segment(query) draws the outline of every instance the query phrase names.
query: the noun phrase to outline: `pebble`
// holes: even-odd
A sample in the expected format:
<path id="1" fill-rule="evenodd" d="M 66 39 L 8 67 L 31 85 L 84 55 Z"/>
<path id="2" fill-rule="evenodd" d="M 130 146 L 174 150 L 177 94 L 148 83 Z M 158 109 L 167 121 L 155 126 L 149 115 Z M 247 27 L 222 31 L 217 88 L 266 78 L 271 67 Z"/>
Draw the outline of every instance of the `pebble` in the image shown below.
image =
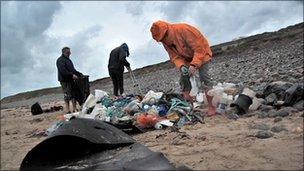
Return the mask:
<path id="1" fill-rule="evenodd" d="M 287 108 L 285 108 L 278 110 L 275 114 L 275 116 L 285 117 L 289 115 L 289 111 L 287 110 L 285 109 Z"/>
<path id="2" fill-rule="evenodd" d="M 280 132 L 284 130 L 286 131 L 287 130 L 284 125 L 277 125 L 279 126 L 275 126 L 271 128 L 271 131 L 276 133 Z"/>
<path id="3" fill-rule="evenodd" d="M 302 100 L 293 105 L 293 107 L 299 111 L 300 111 L 304 110 L 304 100 Z"/>
<path id="4" fill-rule="evenodd" d="M 276 94 L 272 93 L 265 98 L 266 102 L 266 104 L 270 105 L 274 104 L 274 103 L 277 99 L 277 98 Z"/>
<path id="5" fill-rule="evenodd" d="M 282 121 L 282 117 L 277 117 L 274 119 L 274 123 L 276 123 L 280 121 Z"/>
<path id="6" fill-rule="evenodd" d="M 237 114 L 233 113 L 229 114 L 227 116 L 228 119 L 232 119 L 237 120 L 239 117 Z"/>
<path id="7" fill-rule="evenodd" d="M 259 112 L 250 112 L 245 114 L 244 113 L 243 117 L 251 117 L 259 114 L 257 113 Z"/>
<path id="8" fill-rule="evenodd" d="M 265 130 L 269 130 L 270 128 L 267 124 L 263 123 L 258 123 L 254 125 L 250 128 L 253 129 Z"/>
<path id="9" fill-rule="evenodd" d="M 45 119 L 43 118 L 37 118 L 33 119 L 33 122 L 41 122 Z"/>
<path id="10" fill-rule="evenodd" d="M 268 112 L 268 117 L 273 118 L 277 117 L 278 115 L 277 114 L 277 110 L 272 110 Z"/>
<path id="11" fill-rule="evenodd" d="M 265 118 L 269 116 L 270 115 L 266 112 L 261 112 L 259 113 L 258 114 L 258 118 Z"/>
<path id="12" fill-rule="evenodd" d="M 255 135 L 255 137 L 262 139 L 266 139 L 272 137 L 274 134 L 269 131 L 263 131 L 265 130 L 261 131 L 258 131 Z"/>
<path id="13" fill-rule="evenodd" d="M 181 145 L 186 143 L 182 141 L 178 138 L 176 138 L 170 143 L 173 145 Z"/>
<path id="14" fill-rule="evenodd" d="M 299 127 L 295 128 L 291 131 L 298 134 L 303 134 L 303 128 Z"/>
<path id="15" fill-rule="evenodd" d="M 273 109 L 273 106 L 267 105 L 261 105 L 260 107 L 261 111 L 266 112 L 267 112 Z"/>

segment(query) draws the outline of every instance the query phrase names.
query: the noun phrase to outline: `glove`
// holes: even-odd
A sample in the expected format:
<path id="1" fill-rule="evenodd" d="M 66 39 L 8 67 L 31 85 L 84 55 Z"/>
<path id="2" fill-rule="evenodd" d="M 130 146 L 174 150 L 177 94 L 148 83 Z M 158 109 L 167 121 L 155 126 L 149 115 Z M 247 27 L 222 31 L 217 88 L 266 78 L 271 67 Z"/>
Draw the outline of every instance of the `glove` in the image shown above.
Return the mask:
<path id="1" fill-rule="evenodd" d="M 188 76 L 189 74 L 189 70 L 187 66 L 183 65 L 182 65 L 180 69 L 180 73 L 181 72 L 183 76 Z"/>
<path id="2" fill-rule="evenodd" d="M 191 84 L 189 74 L 189 70 L 187 66 L 183 65 L 182 65 L 180 69 L 181 75 L 180 80 L 180 84 L 182 91 L 189 91 L 190 93 L 191 88 Z"/>

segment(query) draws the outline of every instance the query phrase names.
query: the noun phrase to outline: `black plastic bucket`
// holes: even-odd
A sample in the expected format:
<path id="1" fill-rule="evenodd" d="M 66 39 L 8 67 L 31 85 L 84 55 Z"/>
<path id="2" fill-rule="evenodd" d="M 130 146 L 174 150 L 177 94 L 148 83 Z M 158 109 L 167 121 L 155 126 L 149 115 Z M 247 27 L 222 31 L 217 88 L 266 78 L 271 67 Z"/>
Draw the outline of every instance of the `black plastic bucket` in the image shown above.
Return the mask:
<path id="1" fill-rule="evenodd" d="M 237 110 L 240 115 L 244 114 L 248 111 L 249 107 L 253 102 L 251 98 L 248 96 L 243 94 L 239 94 L 239 95 L 236 101 L 231 104 L 230 107 L 236 107 Z"/>
<path id="2" fill-rule="evenodd" d="M 76 92 L 77 92 L 75 96 L 76 96 L 76 99 L 79 103 L 81 106 L 85 101 L 87 97 L 88 97 L 90 93 L 89 76 L 87 75 L 82 75 L 84 76 L 80 76 L 76 81 L 75 79 L 75 84 Z"/>

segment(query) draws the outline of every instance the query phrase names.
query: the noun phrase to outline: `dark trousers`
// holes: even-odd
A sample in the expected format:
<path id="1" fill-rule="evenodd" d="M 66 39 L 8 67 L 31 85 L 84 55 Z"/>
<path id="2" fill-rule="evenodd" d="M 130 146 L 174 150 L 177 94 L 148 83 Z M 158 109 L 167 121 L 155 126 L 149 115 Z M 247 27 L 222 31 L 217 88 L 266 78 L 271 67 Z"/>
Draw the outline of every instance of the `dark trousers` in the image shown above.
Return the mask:
<path id="1" fill-rule="evenodd" d="M 123 71 L 113 69 L 109 69 L 109 74 L 112 80 L 114 88 L 114 91 L 113 92 L 115 96 L 118 96 L 118 90 L 120 93 L 120 95 L 124 93 L 123 82 Z"/>

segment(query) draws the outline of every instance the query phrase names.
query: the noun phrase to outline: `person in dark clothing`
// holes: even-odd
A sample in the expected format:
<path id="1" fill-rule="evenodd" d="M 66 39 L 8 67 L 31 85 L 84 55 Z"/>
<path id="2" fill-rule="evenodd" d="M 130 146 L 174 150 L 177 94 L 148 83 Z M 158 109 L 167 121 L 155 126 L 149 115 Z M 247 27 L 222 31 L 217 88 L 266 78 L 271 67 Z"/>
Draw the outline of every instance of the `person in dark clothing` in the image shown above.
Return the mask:
<path id="1" fill-rule="evenodd" d="M 74 80 L 78 79 L 79 76 L 82 76 L 82 73 L 79 72 L 75 69 L 70 57 L 71 52 L 69 47 L 64 47 L 62 50 L 62 55 L 57 59 L 56 64 L 58 71 L 58 81 L 60 82 L 64 95 L 64 99 L 67 113 L 74 112 L 76 111 L 76 106 L 75 93 L 73 92 Z M 72 112 L 70 109 L 70 102 L 72 102 Z"/>
<path id="2" fill-rule="evenodd" d="M 126 59 L 129 55 L 129 49 L 127 44 L 125 43 L 124 42 L 121 46 L 117 47 L 111 51 L 109 60 L 108 67 L 109 74 L 112 80 L 114 88 L 114 90 L 113 92 L 115 96 L 118 96 L 118 90 L 121 96 L 124 92 L 123 83 L 123 78 L 124 68 L 125 66 L 130 73 L 131 70 L 130 65 L 128 61 Z"/>

